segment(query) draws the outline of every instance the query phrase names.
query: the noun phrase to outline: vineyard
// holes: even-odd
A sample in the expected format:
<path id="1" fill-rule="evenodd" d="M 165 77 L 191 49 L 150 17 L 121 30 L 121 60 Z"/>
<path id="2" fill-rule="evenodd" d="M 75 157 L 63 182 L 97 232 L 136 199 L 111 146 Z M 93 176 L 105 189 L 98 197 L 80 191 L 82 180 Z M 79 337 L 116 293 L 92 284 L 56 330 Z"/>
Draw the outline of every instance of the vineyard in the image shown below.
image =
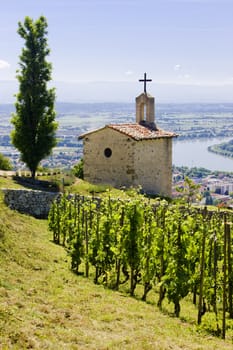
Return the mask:
<path id="1" fill-rule="evenodd" d="M 211 321 L 212 333 L 225 338 L 226 329 L 233 329 L 233 266 L 231 227 L 233 213 L 226 211 L 211 211 L 206 208 L 196 208 L 189 205 L 172 204 L 164 200 L 159 200 L 151 204 L 147 198 L 134 198 L 130 200 L 115 200 L 108 198 L 101 199 L 85 197 L 77 195 L 72 196 L 64 195 L 58 201 L 54 202 L 49 214 L 49 228 L 53 233 L 54 243 L 63 245 L 67 250 L 71 258 L 71 267 L 74 272 L 89 278 L 93 277 L 95 283 L 101 283 L 110 288 L 118 290 L 124 285 L 128 286 L 130 295 L 134 297 L 137 286 L 141 286 L 143 291 L 141 298 L 146 301 L 148 293 L 153 290 L 157 291 L 158 296 L 157 305 L 161 309 L 165 298 L 174 304 L 174 314 L 179 318 L 182 299 L 191 295 L 197 310 L 197 324 L 201 324 L 203 315 L 209 315 Z"/>

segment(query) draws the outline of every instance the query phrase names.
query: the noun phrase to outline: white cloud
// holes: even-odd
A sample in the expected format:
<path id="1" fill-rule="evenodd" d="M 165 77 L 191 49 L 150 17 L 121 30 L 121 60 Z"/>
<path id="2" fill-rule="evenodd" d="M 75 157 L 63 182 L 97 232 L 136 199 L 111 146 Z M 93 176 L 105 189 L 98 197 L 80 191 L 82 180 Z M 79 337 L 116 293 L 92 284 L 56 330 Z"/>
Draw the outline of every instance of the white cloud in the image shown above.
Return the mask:
<path id="1" fill-rule="evenodd" d="M 174 67 L 175 72 L 176 71 L 179 71 L 181 69 L 181 65 L 180 64 L 176 64 Z"/>
<path id="2" fill-rule="evenodd" d="M 184 74 L 184 78 L 186 79 L 190 79 L 191 77 L 191 75 L 189 74 Z"/>
<path id="3" fill-rule="evenodd" d="M 8 67 L 10 67 L 10 64 L 6 61 L 0 59 L 0 69 L 10 68 Z"/>
<path id="4" fill-rule="evenodd" d="M 126 71 L 125 74 L 125 75 L 130 76 L 132 76 L 134 74 L 133 71 L 129 70 L 130 71 Z"/>

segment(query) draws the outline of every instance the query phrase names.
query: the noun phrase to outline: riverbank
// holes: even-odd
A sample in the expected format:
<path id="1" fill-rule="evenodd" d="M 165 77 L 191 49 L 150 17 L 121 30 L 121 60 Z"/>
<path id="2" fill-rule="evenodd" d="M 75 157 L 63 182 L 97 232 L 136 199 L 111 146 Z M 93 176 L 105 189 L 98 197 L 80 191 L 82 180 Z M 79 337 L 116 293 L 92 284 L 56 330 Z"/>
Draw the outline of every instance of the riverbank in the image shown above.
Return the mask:
<path id="1" fill-rule="evenodd" d="M 225 157 L 232 158 L 233 158 L 233 141 L 232 139 L 227 142 L 224 142 L 219 144 L 213 145 L 208 147 L 208 151 Z"/>
<path id="2" fill-rule="evenodd" d="M 220 171 L 233 172 L 233 159 L 209 151 L 208 148 L 211 146 L 228 141 L 232 138 L 226 137 L 228 138 L 216 138 L 200 140 L 189 140 L 185 141 L 177 139 L 173 141 L 173 164 L 176 166 L 186 166 L 190 168 L 196 167 L 198 168 L 202 167 L 214 171 Z"/>

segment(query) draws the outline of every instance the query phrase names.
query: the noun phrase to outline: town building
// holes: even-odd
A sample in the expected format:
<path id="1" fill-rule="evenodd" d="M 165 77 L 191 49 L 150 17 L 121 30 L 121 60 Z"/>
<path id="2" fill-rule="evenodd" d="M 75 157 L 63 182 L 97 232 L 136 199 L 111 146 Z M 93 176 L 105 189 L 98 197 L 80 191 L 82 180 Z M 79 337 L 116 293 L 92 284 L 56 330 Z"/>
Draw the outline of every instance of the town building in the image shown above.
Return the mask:
<path id="1" fill-rule="evenodd" d="M 207 178 L 205 182 L 205 186 L 209 189 L 209 191 L 218 193 L 223 195 L 225 194 L 229 194 L 233 192 L 233 180 L 230 178 L 216 179 L 218 178 Z"/>
<path id="2" fill-rule="evenodd" d="M 148 194 L 156 194 L 171 197 L 172 193 L 172 139 L 177 136 L 175 133 L 159 129 L 155 122 L 155 107 L 154 98 L 146 92 L 146 83 L 151 80 L 146 79 L 146 72 L 143 79 L 139 81 L 144 81 L 144 92 L 136 98 L 136 119 L 135 123 L 109 124 L 99 129 L 88 132 L 78 137 L 83 140 L 84 180 L 97 184 L 109 184 L 117 188 L 127 187 L 141 187 L 142 191 Z"/>

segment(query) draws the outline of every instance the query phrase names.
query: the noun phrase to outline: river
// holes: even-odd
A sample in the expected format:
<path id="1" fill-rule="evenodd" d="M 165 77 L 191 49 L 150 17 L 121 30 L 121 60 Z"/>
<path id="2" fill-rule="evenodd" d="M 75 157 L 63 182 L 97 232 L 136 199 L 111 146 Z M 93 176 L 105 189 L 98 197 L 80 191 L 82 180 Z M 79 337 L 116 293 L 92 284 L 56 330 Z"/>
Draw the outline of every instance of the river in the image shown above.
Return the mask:
<path id="1" fill-rule="evenodd" d="M 173 140 L 173 164 L 177 166 L 198 167 L 203 167 L 210 170 L 229 171 L 233 172 L 233 158 L 229 158 L 219 155 L 213 153 L 208 151 L 208 146 L 221 143 L 229 140 L 233 138 L 213 138 L 215 139 L 195 140 L 182 141 L 177 140 Z"/>

